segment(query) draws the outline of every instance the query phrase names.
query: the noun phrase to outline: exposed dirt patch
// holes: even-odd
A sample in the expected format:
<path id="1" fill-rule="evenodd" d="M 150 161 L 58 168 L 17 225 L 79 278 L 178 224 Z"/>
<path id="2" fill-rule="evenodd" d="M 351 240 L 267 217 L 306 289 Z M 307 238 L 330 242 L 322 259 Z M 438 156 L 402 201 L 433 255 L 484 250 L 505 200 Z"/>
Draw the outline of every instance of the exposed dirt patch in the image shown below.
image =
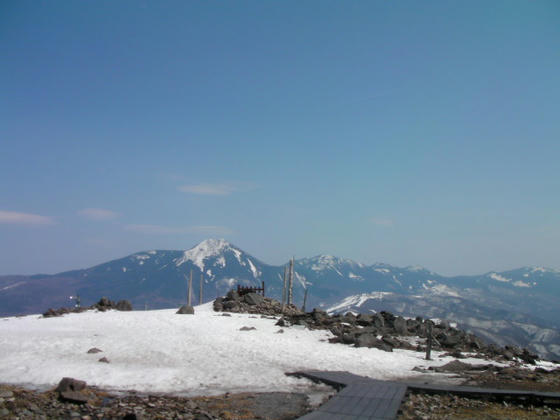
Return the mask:
<path id="1" fill-rule="evenodd" d="M 495 371 L 489 371 L 467 376 L 467 380 L 463 385 L 468 385 L 492 388 L 555 392 L 560 392 L 560 369 L 548 371 L 542 369 L 530 370 L 523 368 L 510 367 Z"/>
<path id="2" fill-rule="evenodd" d="M 269 393 L 251 393 L 229 394 L 211 397 L 196 397 L 192 398 L 160 395 L 142 395 L 131 392 L 125 395 L 115 394 L 89 386 L 83 393 L 87 398 L 87 403 L 79 404 L 61 401 L 55 391 L 42 392 L 27 390 L 17 386 L 0 385 L 0 419 L 38 419 L 43 420 L 56 418 L 88 420 L 99 419 L 164 419 L 203 420 L 213 419 L 236 420 L 252 419 L 285 420 L 294 419 L 311 410 L 306 394 L 277 392 Z"/>
<path id="3" fill-rule="evenodd" d="M 406 400 L 401 407 L 402 413 L 398 416 L 398 420 L 422 420 L 467 419 L 487 420 L 510 419 L 530 420 L 545 419 L 560 419 L 560 409 L 552 407 L 510 404 L 502 402 L 496 402 L 480 399 L 463 398 L 458 396 L 446 395 L 409 394 Z"/>

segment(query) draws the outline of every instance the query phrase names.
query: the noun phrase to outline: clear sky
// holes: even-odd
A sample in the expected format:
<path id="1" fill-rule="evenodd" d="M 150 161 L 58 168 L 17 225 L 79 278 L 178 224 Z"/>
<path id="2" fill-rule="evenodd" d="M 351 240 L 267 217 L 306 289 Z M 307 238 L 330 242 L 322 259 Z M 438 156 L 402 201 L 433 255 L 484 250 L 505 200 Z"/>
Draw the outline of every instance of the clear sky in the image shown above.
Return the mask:
<path id="1" fill-rule="evenodd" d="M 560 269 L 560 3 L 556 1 L 236 1 L 3 1 L 0 9 L 0 274 L 52 273 L 90 266 L 147 249 L 187 249 L 206 238 L 224 238 L 271 265 L 324 253 L 368 263 L 384 262 L 400 266 L 418 264 L 443 274 L 470 274 L 536 264 Z"/>

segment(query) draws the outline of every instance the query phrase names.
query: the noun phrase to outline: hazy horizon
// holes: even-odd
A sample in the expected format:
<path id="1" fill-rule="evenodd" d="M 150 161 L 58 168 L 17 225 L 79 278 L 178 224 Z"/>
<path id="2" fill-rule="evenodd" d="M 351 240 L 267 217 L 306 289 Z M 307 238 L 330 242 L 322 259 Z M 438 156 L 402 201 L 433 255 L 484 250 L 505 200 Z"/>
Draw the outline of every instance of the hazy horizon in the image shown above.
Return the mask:
<path id="1" fill-rule="evenodd" d="M 297 260 L 316 257 L 322 255 L 329 255 L 339 258 L 352 260 L 357 263 L 361 263 L 367 266 L 373 265 L 377 263 L 382 264 L 387 264 L 395 267 L 404 268 L 411 266 L 420 266 L 443 276 L 450 277 L 466 275 L 481 275 L 490 272 L 502 272 L 525 267 L 523 266 L 517 266 L 498 269 L 495 268 L 480 272 L 447 273 L 434 270 L 429 267 L 424 266 L 420 264 L 393 264 L 386 261 L 380 261 L 366 262 L 357 260 L 347 256 L 343 256 L 326 253 L 319 254 L 296 256 L 292 256 Z M 128 257 L 131 255 L 153 251 L 186 251 L 199 245 L 195 244 L 191 247 L 180 249 L 159 249 L 153 248 L 134 251 L 121 256 L 114 257 L 85 266 L 79 267 L 71 267 L 63 270 L 59 270 L 52 272 L 14 273 L 0 273 L 0 275 L 33 275 L 40 274 L 51 275 L 74 270 L 87 269 L 98 265 Z M 235 246 L 253 257 L 266 264 L 273 266 L 288 265 L 291 256 L 282 261 L 271 262 L 264 259 L 260 258 L 252 252 L 233 242 L 226 241 Z M 559 271 L 556 267 L 542 267 Z M 207 238 L 210 239 L 221 239 L 219 238 Z M 530 266 L 539 267 L 535 265 L 528 265 Z"/>

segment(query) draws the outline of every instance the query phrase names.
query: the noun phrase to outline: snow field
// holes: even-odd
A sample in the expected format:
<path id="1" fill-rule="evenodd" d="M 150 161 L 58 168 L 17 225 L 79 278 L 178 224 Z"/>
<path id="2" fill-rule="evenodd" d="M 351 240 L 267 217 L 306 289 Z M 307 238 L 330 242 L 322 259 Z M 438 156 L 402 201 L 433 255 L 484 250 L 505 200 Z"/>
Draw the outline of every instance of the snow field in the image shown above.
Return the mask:
<path id="1" fill-rule="evenodd" d="M 131 390 L 192 395 L 212 395 L 228 392 L 303 391 L 311 386 L 308 380 L 285 376 L 286 372 L 309 369 L 326 370 L 342 370 L 379 379 L 392 379 L 415 376 L 416 372 L 410 370 L 416 366 L 437 366 L 449 362 L 452 358 L 438 358 L 438 352 L 433 352 L 434 361 L 424 361 L 422 353 L 400 350 L 389 353 L 376 349 L 356 348 L 341 344 L 331 344 L 326 341 L 333 334 L 319 330 L 311 331 L 298 326 L 283 328 L 284 333 L 277 333 L 280 327 L 275 326 L 275 320 L 247 314 L 233 314 L 228 318 L 212 311 L 212 303 L 195 307 L 195 315 L 177 315 L 174 310 L 120 312 L 112 311 L 101 313 L 92 311 L 53 318 L 41 318 L 37 315 L 0 319 L 0 382 L 26 385 L 31 387 L 42 388 L 56 385 L 62 377 L 68 376 L 87 381 L 88 384 L 115 390 Z M 86 354 L 91 347 L 100 348 L 104 353 Z M 97 362 L 102 357 L 108 357 L 110 364 Z M 250 331 L 238 331 L 244 326 L 257 328 Z M 470 363 L 486 363 L 482 360 L 467 359 Z"/>

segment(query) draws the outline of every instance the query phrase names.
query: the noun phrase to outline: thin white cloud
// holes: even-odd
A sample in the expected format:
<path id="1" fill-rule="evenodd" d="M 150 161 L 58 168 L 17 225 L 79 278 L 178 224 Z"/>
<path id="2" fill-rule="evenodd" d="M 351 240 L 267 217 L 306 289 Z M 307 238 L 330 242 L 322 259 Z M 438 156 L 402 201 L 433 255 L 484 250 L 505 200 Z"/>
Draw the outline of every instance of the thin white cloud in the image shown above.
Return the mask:
<path id="1" fill-rule="evenodd" d="M 231 234 L 234 232 L 227 227 L 210 225 L 202 226 L 174 227 L 158 225 L 144 224 L 130 224 L 123 226 L 125 230 L 143 234 L 164 235 L 180 235 L 185 234 L 200 233 L 212 235 L 226 235 Z"/>
<path id="2" fill-rule="evenodd" d="M 0 223 L 6 224 L 27 225 L 51 225 L 55 223 L 53 219 L 50 217 L 34 214 L 18 212 L 0 210 Z"/>
<path id="3" fill-rule="evenodd" d="M 256 184 L 245 182 L 229 182 L 227 183 L 211 183 L 189 184 L 182 185 L 176 188 L 178 191 L 190 194 L 221 196 L 225 196 L 239 192 L 246 192 L 256 189 Z"/>
<path id="4" fill-rule="evenodd" d="M 370 221 L 377 226 L 386 227 L 393 227 L 393 220 L 388 218 L 381 218 L 373 217 L 375 218 L 371 218 Z"/>
<path id="5" fill-rule="evenodd" d="M 78 210 L 78 214 L 89 219 L 94 220 L 100 221 L 111 220 L 116 219 L 119 215 L 118 213 L 110 210 L 98 208 L 86 208 L 79 211 Z"/>
<path id="6" fill-rule="evenodd" d="M 194 185 L 183 185 L 178 187 L 177 189 L 182 192 L 186 193 L 202 195 L 209 195 L 222 196 L 229 195 L 237 190 L 236 188 L 230 185 L 222 184 L 198 184 Z"/>

